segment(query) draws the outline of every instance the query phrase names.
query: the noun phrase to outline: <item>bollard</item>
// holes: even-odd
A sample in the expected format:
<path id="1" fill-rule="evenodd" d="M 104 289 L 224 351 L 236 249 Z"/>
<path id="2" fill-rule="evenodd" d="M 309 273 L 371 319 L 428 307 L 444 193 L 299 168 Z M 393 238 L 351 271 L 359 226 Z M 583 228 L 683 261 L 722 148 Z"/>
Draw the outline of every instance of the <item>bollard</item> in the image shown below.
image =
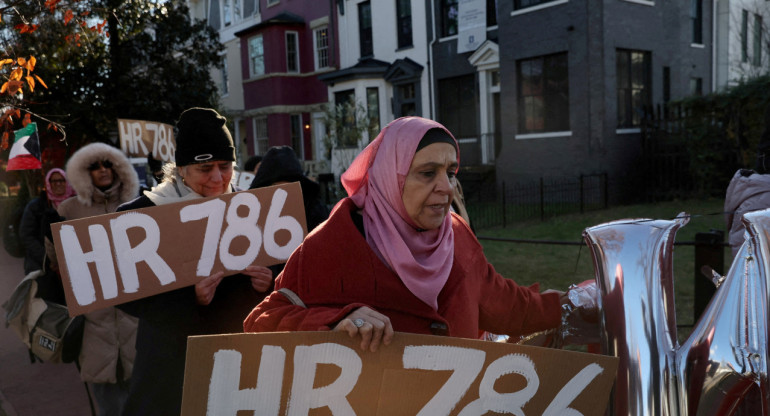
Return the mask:
<path id="1" fill-rule="evenodd" d="M 695 234 L 694 275 L 694 289 L 693 316 L 694 322 L 697 322 L 700 316 L 707 306 L 712 297 L 716 291 L 716 287 L 710 279 L 700 270 L 706 265 L 721 275 L 724 273 L 724 231 L 712 229 L 708 232 L 703 232 Z"/>

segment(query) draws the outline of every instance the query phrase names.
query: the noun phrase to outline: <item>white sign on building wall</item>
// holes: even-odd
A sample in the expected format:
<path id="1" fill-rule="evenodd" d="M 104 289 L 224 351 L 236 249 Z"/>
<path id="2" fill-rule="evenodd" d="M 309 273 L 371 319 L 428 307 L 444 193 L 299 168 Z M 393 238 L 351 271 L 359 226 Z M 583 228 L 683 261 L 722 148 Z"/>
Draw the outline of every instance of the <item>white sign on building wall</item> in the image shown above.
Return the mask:
<path id="1" fill-rule="evenodd" d="M 476 50 L 486 39 L 486 0 L 460 0 L 458 14 L 458 53 L 471 52 Z"/>

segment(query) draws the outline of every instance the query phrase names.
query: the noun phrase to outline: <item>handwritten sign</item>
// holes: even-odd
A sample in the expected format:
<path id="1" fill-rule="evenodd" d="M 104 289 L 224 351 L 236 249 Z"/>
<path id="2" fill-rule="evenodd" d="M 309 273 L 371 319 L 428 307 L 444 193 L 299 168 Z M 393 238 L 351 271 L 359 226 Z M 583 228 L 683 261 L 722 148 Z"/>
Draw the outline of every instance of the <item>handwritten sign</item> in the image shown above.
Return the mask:
<path id="1" fill-rule="evenodd" d="M 252 172 L 243 171 L 235 170 L 232 178 L 231 183 L 240 189 L 249 189 L 250 186 L 255 176 Z"/>
<path id="2" fill-rule="evenodd" d="M 173 126 L 168 124 L 138 120 L 118 119 L 118 128 L 121 147 L 122 151 L 130 157 L 146 158 L 151 151 L 153 158 L 166 162 L 173 162 L 175 159 L 175 143 Z"/>
<path id="3" fill-rule="evenodd" d="M 357 340 L 352 339 L 344 332 L 312 332 L 237 334 L 191 337 L 188 341 L 182 411 L 185 416 L 202 415 L 235 416 L 240 411 L 253 411 L 262 416 L 323 414 L 344 415 L 482 415 L 488 413 L 522 415 L 604 415 L 619 360 L 614 357 L 535 347 L 456 338 L 396 333 L 392 345 L 383 346 L 375 353 L 361 351 Z"/>
<path id="4" fill-rule="evenodd" d="M 307 233 L 301 188 L 298 182 L 182 202 L 52 224 L 55 247 L 70 315 L 75 315 L 190 285 L 219 271 L 231 276 L 252 264 L 267 266 L 285 262 Z"/>

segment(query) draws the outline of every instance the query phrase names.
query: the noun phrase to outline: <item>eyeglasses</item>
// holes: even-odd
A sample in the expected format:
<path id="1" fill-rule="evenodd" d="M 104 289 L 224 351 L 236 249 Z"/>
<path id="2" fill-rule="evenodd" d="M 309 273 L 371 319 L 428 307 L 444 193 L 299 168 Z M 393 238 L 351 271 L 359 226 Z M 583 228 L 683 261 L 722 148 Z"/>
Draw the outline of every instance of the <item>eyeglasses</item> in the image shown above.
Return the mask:
<path id="1" fill-rule="evenodd" d="M 105 161 L 98 161 L 93 163 L 89 165 L 87 169 L 90 171 L 92 171 L 100 169 L 100 167 L 104 167 L 105 169 L 109 169 L 113 167 L 113 163 L 112 162 L 108 160 L 103 160 Z"/>
<path id="2" fill-rule="evenodd" d="M 49 183 L 54 184 L 62 184 L 66 183 L 66 180 L 64 179 L 53 179 L 49 181 L 51 182 Z"/>

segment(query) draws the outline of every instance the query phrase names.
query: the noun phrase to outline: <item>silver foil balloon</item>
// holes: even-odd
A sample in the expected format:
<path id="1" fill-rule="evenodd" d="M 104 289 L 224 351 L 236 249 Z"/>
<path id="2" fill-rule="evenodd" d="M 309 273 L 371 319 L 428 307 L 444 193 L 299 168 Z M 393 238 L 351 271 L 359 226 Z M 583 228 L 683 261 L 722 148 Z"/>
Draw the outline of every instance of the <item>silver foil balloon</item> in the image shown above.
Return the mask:
<path id="1" fill-rule="evenodd" d="M 612 222 L 585 229 L 584 238 L 591 249 L 600 294 L 598 302 L 601 309 L 602 353 L 619 356 L 620 362 L 609 414 L 614 415 L 730 416 L 736 414 L 740 406 L 742 415 L 770 415 L 770 391 L 768 383 L 768 292 L 767 287 L 770 241 L 770 209 L 744 215 L 744 222 L 747 228 L 747 239 L 708 306 L 698 321 L 686 342 L 678 346 L 674 307 L 672 265 L 673 244 L 676 231 L 687 223 L 686 216 L 673 220 L 625 220 Z"/>
<path id="2" fill-rule="evenodd" d="M 733 415 L 743 399 L 749 397 L 750 403 L 744 403 L 742 414 L 761 415 L 770 415 L 768 368 L 768 292 L 767 288 L 768 268 L 768 233 L 770 229 L 770 209 L 745 214 L 743 220 L 749 236 L 736 256 L 725 278 L 687 340 L 677 352 L 677 387 L 680 392 L 679 407 L 691 415 Z M 747 395 L 753 389 L 761 394 Z"/>
<path id="3" fill-rule="evenodd" d="M 672 379 L 677 341 L 676 322 L 673 293 L 672 250 L 676 231 L 688 221 L 687 216 L 680 219 L 670 221 L 637 219 L 616 221 L 588 228 L 584 232 L 584 238 L 591 249 L 600 296 L 598 302 L 601 313 L 602 353 L 619 357 L 619 364 L 615 387 L 610 405 L 610 415 L 671 415 L 669 404 L 676 398 L 675 386 Z"/>

